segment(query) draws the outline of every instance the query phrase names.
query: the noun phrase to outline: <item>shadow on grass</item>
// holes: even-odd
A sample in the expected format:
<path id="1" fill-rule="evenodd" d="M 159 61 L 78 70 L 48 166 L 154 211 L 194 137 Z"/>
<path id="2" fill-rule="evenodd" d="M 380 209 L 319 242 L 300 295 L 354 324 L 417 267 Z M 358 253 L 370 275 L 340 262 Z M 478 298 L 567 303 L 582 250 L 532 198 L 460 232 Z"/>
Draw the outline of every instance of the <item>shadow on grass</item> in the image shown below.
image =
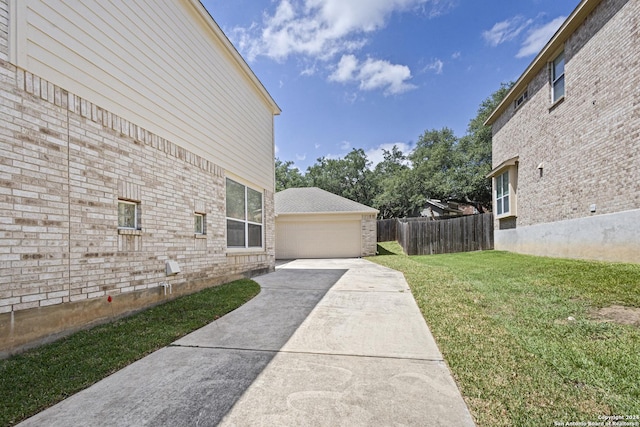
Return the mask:
<path id="1" fill-rule="evenodd" d="M 399 253 L 394 252 L 378 244 L 377 247 L 377 254 L 378 256 L 391 255 L 399 255 Z"/>

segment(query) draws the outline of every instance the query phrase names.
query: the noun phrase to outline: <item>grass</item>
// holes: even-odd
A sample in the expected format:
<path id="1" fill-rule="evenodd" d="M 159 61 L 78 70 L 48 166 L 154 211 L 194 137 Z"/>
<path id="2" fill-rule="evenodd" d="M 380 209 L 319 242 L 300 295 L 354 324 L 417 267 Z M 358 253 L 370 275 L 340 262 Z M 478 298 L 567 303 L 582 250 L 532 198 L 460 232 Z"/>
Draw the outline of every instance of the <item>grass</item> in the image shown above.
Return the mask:
<path id="1" fill-rule="evenodd" d="M 0 361 L 0 426 L 12 425 L 62 400 L 152 352 L 161 348 L 192 331 L 205 325 L 242 305 L 260 292 L 259 285 L 252 280 L 244 279 L 176 299 L 122 319 L 79 332 L 55 342 Z"/>
<path id="2" fill-rule="evenodd" d="M 375 262 L 403 272 L 418 304 L 478 425 L 483 426 L 537 426 L 565 422 L 600 422 L 603 415 L 640 416 L 640 328 L 594 319 L 596 309 L 612 305 L 640 307 L 640 265 L 545 258 L 494 251 L 425 256 L 405 256 L 397 243 L 382 243 L 378 253 L 387 255 L 368 258 Z"/>

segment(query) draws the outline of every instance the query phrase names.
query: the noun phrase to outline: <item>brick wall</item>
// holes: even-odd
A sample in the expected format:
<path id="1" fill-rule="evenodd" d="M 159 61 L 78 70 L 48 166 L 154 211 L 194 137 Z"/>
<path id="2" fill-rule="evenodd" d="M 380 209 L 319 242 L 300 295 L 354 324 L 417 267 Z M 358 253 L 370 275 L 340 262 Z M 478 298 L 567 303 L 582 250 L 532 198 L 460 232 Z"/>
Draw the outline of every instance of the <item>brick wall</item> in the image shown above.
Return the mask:
<path id="1" fill-rule="evenodd" d="M 552 107 L 548 68 L 544 68 L 529 84 L 529 100 L 516 111 L 512 105 L 493 125 L 493 166 L 519 155 L 517 201 L 517 227 L 626 211 L 640 208 L 640 109 L 638 105 L 640 81 L 640 3 L 623 0 L 604 0 L 565 44 L 565 73 L 566 95 L 563 101 Z M 543 163 L 542 175 L 537 167 Z M 596 211 L 590 209 L 595 203 Z"/>
<path id="2" fill-rule="evenodd" d="M 377 224 L 376 213 L 371 215 L 364 215 L 361 223 L 362 241 L 362 256 L 372 256 L 376 254 L 377 250 Z"/>
<path id="3" fill-rule="evenodd" d="M 171 297 L 254 273 L 272 270 L 275 262 L 273 192 L 264 192 L 266 251 L 236 254 L 226 252 L 225 175 L 220 167 L 89 102 L 6 62 L 6 45 L 0 44 L 0 221 L 0 353 L 13 350 L 30 342 L 159 302 Z M 118 230 L 117 206 L 119 198 L 139 202 L 141 230 Z M 194 215 L 196 211 L 206 213 L 206 236 L 194 236 Z M 182 270 L 177 276 L 165 277 L 166 260 L 177 260 Z M 0 32 L 6 31 L 6 3 L 0 1 Z M 161 282 L 172 283 L 173 294 L 165 297 Z M 106 296 L 112 296 L 113 302 L 108 304 Z"/>

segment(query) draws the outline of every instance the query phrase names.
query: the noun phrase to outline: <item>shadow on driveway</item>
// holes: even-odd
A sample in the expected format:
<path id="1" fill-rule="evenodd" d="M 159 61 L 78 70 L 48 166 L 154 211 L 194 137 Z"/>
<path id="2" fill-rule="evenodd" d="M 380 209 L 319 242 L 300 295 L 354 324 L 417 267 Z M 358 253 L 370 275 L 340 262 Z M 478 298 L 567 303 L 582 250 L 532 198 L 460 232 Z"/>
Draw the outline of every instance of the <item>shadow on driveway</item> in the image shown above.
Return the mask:
<path id="1" fill-rule="evenodd" d="M 22 426 L 40 425 L 68 427 L 72 426 L 207 425 L 217 425 L 291 337 L 326 293 L 348 270 L 342 269 L 280 269 L 273 273 L 260 277 L 261 291 L 254 299 L 231 313 L 119 371 L 104 380 L 25 421 Z"/>
<path id="2" fill-rule="evenodd" d="M 297 260 L 277 267 L 276 272 L 255 278 L 262 288 L 261 293 L 247 304 L 30 419 L 23 425 L 72 426 L 190 426 L 194 425 L 255 426 L 379 426 L 383 425 L 474 426 L 473 420 L 401 273 L 361 259 L 338 260 Z"/>

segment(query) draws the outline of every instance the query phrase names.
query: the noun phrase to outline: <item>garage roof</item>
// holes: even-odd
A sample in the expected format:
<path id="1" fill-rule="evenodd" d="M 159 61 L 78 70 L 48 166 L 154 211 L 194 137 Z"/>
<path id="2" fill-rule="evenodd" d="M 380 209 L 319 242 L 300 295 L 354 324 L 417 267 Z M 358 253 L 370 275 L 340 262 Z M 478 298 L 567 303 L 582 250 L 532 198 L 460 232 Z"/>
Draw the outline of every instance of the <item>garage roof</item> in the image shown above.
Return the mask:
<path id="1" fill-rule="evenodd" d="M 377 214 L 378 210 L 334 194 L 316 187 L 309 187 L 305 188 L 290 188 L 282 191 L 275 194 L 275 209 L 276 215 L 285 214 L 296 214 L 307 213 L 311 214 L 324 213 L 352 213 Z"/>

